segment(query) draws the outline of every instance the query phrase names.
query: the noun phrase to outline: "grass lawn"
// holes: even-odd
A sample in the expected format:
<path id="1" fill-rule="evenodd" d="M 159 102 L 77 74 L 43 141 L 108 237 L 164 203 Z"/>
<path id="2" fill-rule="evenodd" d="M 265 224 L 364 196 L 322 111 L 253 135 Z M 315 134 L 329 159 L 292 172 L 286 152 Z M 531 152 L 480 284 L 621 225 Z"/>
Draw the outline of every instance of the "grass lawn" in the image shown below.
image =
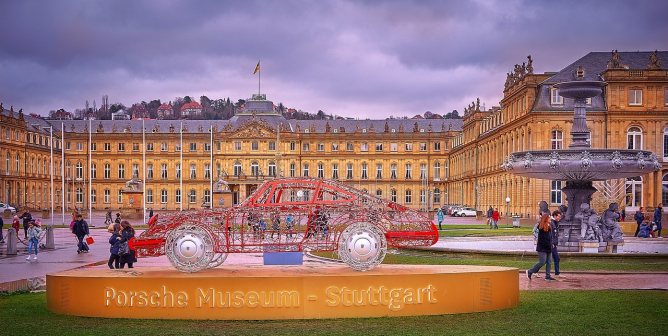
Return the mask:
<path id="1" fill-rule="evenodd" d="M 453 315 L 351 319 L 268 321 L 236 321 L 134 320 L 127 316 L 122 319 L 88 318 L 53 314 L 46 309 L 46 293 L 26 294 L 0 297 L 0 321 L 3 335 L 128 335 L 139 334 L 143 336 L 154 335 L 273 335 L 281 334 L 298 335 L 344 335 L 348 334 L 371 335 L 541 335 L 664 335 L 668 327 L 665 317 L 668 313 L 668 292 L 664 291 L 521 291 L 520 304 L 517 308 L 491 312 Z"/>

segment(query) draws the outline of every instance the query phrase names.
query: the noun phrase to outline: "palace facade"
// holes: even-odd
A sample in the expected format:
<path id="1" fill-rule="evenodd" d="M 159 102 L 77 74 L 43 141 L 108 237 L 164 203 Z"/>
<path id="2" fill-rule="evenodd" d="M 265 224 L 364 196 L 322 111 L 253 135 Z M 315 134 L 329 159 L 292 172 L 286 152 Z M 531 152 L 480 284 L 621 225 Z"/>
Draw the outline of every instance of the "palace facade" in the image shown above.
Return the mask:
<path id="1" fill-rule="evenodd" d="M 233 203 L 239 203 L 265 180 L 283 176 L 307 176 L 334 179 L 417 209 L 433 209 L 446 204 L 457 204 L 486 209 L 491 206 L 525 216 L 535 215 L 539 201 L 544 200 L 554 206 L 566 203 L 561 191 L 562 182 L 522 178 L 503 171 L 501 165 L 510 153 L 521 150 L 564 148 L 569 145 L 574 102 L 559 96 L 553 84 L 572 79 L 575 71 L 585 71 L 587 79 L 604 80 L 609 84 L 603 94 L 590 100 L 587 114 L 592 148 L 628 148 L 649 150 L 657 154 L 663 167 L 657 172 L 620 182 L 630 201 L 629 211 L 640 206 L 653 207 L 661 202 L 668 203 L 668 70 L 659 64 L 661 59 L 668 61 L 668 52 L 591 52 L 558 72 L 534 74 L 531 59 L 508 75 L 501 105 L 484 111 L 475 102 L 466 108 L 463 119 L 313 120 L 287 120 L 274 110 L 273 103 L 260 93 L 248 100 L 244 110 L 228 120 L 43 120 L 4 109 L 0 115 L 0 153 L 7 161 L 0 171 L 0 202 L 36 208 L 50 208 L 50 168 L 49 127 L 53 127 L 54 201 L 56 208 L 118 209 L 123 206 L 124 183 L 135 175 L 145 183 L 145 206 L 155 209 L 178 210 L 221 205 L 211 191 L 216 179 L 226 180 L 233 193 Z"/>

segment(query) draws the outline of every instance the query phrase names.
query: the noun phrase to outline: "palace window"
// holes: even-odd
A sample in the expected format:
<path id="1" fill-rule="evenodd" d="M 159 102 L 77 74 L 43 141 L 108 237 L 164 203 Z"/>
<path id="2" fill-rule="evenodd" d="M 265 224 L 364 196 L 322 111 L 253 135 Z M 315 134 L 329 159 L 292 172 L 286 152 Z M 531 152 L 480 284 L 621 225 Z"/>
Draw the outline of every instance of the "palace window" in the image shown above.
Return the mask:
<path id="1" fill-rule="evenodd" d="M 304 163 L 303 166 L 303 175 L 301 176 L 308 177 L 309 177 L 309 165 L 308 163 Z"/>
<path id="2" fill-rule="evenodd" d="M 111 149 L 111 144 L 109 143 L 104 143 L 104 151 L 110 151 Z M 69 147 L 69 141 L 68 143 L 67 141 L 66 145 L 68 145 L 67 147 Z M 70 148 L 65 148 L 68 149 Z"/>
<path id="3" fill-rule="evenodd" d="M 423 163 L 421 164 L 420 165 L 420 179 L 422 180 L 427 179 L 427 164 Z"/>
<path id="4" fill-rule="evenodd" d="M 662 193 L 661 200 L 664 205 L 668 204 L 668 174 L 665 174 L 662 179 L 662 189 L 661 187 Z"/>
<path id="5" fill-rule="evenodd" d="M 420 143 L 419 147 L 420 151 L 427 151 L 427 143 Z"/>
<path id="6" fill-rule="evenodd" d="M 211 152 L 211 143 L 207 143 L 209 142 L 205 143 L 204 144 L 204 151 L 207 152 Z"/>
<path id="7" fill-rule="evenodd" d="M 408 180 L 412 179 L 412 164 L 408 163 L 405 166 L 405 179 Z"/>
<path id="8" fill-rule="evenodd" d="M 96 203 L 96 191 L 95 189 L 91 189 L 91 203 Z M 45 201 L 47 200 L 45 194 Z M 46 189 L 45 190 L 46 192 Z"/>
<path id="9" fill-rule="evenodd" d="M 234 163 L 233 168 L 233 172 L 234 176 L 238 176 L 242 175 L 242 166 L 241 162 L 238 161 Z"/>
<path id="10" fill-rule="evenodd" d="M 177 204 L 181 204 L 181 191 L 180 189 L 176 189 L 175 192 L 175 203 Z"/>
<path id="11" fill-rule="evenodd" d="M 276 165 L 276 163 L 274 162 L 269 162 L 268 165 L 268 175 L 273 177 L 277 176 Z"/>
<path id="12" fill-rule="evenodd" d="M 92 164 L 91 166 L 91 170 L 90 175 L 91 173 L 91 179 L 96 179 L 96 164 Z"/>
<path id="13" fill-rule="evenodd" d="M 426 204 L 426 190 L 424 189 L 420 189 L 420 204 Z"/>
<path id="14" fill-rule="evenodd" d="M 376 191 L 376 195 L 377 197 L 381 197 L 382 199 L 383 194 L 382 189 L 377 189 Z"/>
<path id="15" fill-rule="evenodd" d="M 391 152 L 395 152 L 398 151 L 398 144 L 396 143 L 390 143 L 390 150 Z"/>
<path id="16" fill-rule="evenodd" d="M 376 179 L 380 180 L 381 179 L 382 179 L 383 168 L 382 164 L 377 164 L 376 167 Z"/>
<path id="17" fill-rule="evenodd" d="M 405 151 L 410 152 L 412 152 L 413 148 L 413 144 L 408 142 L 406 143 L 405 144 Z"/>
<path id="18" fill-rule="evenodd" d="M 133 143 L 132 146 L 132 151 L 139 151 L 139 143 Z"/>
<path id="19" fill-rule="evenodd" d="M 317 146 L 317 151 L 321 151 L 320 152 L 324 151 L 324 143 L 318 143 Z"/>
<path id="20" fill-rule="evenodd" d="M 166 204 L 168 201 L 168 193 L 166 189 L 162 189 L 161 192 L 161 204 Z"/>
<path id="21" fill-rule="evenodd" d="M 104 167 L 104 179 L 110 179 L 110 164 L 105 164 Z"/>
<path id="22" fill-rule="evenodd" d="M 627 134 L 627 149 L 638 149 L 636 150 L 642 149 L 642 132 L 640 128 L 638 127 L 632 127 L 628 129 Z"/>
<path id="23" fill-rule="evenodd" d="M 193 142 L 189 143 L 189 151 L 192 152 L 196 152 L 197 150 L 197 143 Z"/>
<path id="24" fill-rule="evenodd" d="M 331 150 L 335 152 L 339 151 L 339 143 L 334 142 L 334 143 L 331 144 Z"/>
<path id="25" fill-rule="evenodd" d="M 196 197 L 196 191 L 193 189 L 190 190 L 189 198 L 189 202 L 192 204 L 196 203 L 197 202 Z"/>
<path id="26" fill-rule="evenodd" d="M 434 190 L 433 197 L 433 203 L 436 205 L 440 205 L 441 201 L 441 192 L 439 188 L 435 188 Z"/>
<path id="27" fill-rule="evenodd" d="M 268 150 L 271 151 L 275 151 L 276 149 L 276 142 L 272 141 L 271 140 L 268 144 Z"/>
<path id="28" fill-rule="evenodd" d="M 320 178 L 324 178 L 324 165 L 322 163 L 318 163 L 317 168 L 317 177 Z"/>
<path id="29" fill-rule="evenodd" d="M 153 143 L 146 143 L 146 151 L 153 151 L 154 149 Z"/>
<path id="30" fill-rule="evenodd" d="M 211 193 L 209 189 L 205 189 L 204 192 L 204 203 L 206 204 L 210 204 L 211 202 Z"/>
<path id="31" fill-rule="evenodd" d="M 259 149 L 259 145 L 257 141 L 252 141 L 251 144 L 251 150 L 254 151 L 258 151 Z"/>
<path id="32" fill-rule="evenodd" d="M 165 163 L 161 164 L 161 179 L 163 179 L 164 180 L 168 178 L 168 175 L 167 164 L 163 164 Z"/>
<path id="33" fill-rule="evenodd" d="M 119 142 L 118 145 L 118 151 L 122 151 L 121 152 L 125 151 L 125 147 L 123 142 Z M 77 143 L 77 147 L 79 147 L 78 145 Z"/>
<path id="34" fill-rule="evenodd" d="M 123 190 L 121 189 L 120 188 L 117 192 L 117 203 L 119 204 L 123 204 Z"/>
<path id="35" fill-rule="evenodd" d="M 391 192 L 391 201 L 393 202 L 397 202 L 397 191 L 396 189 L 392 189 Z"/>
<path id="36" fill-rule="evenodd" d="M 109 189 L 105 189 L 103 192 L 104 203 L 110 203 L 110 191 Z"/>
<path id="37" fill-rule="evenodd" d="M 293 142 L 290 142 L 290 151 L 296 151 L 296 144 L 293 140 Z"/>
<path id="38" fill-rule="evenodd" d="M 368 152 L 368 143 L 363 142 L 362 144 L 361 142 L 361 151 L 364 152 Z"/>
<path id="39" fill-rule="evenodd" d="M 118 169 L 118 179 L 123 179 L 125 178 L 124 173 L 125 169 L 124 168 L 124 164 L 119 164 Z"/>
<path id="40" fill-rule="evenodd" d="M 310 144 L 307 142 L 305 143 L 303 143 L 302 145 L 303 149 L 302 147 L 303 152 L 308 152 L 310 148 Z"/>
<path id="41" fill-rule="evenodd" d="M 216 142 L 216 149 L 217 151 L 221 151 L 221 142 Z"/>
<path id="42" fill-rule="evenodd" d="M 668 125 L 665 129 L 664 127 L 663 136 L 663 153 L 664 161 L 665 163 L 668 159 Z"/>
<path id="43" fill-rule="evenodd" d="M 204 179 L 211 179 L 211 165 L 208 163 L 207 162 L 204 166 Z"/>
<path id="44" fill-rule="evenodd" d="M 436 151 L 440 151 L 441 149 L 441 143 L 439 142 L 434 142 L 433 145 L 433 150 Z"/>
<path id="45" fill-rule="evenodd" d="M 551 149 L 563 149 L 563 132 L 558 130 L 555 130 L 551 131 Z"/>
<path id="46" fill-rule="evenodd" d="M 190 178 L 191 180 L 195 180 L 196 178 L 196 165 L 194 164 L 190 164 Z"/>
<path id="47" fill-rule="evenodd" d="M 290 177 L 295 177 L 296 175 L 296 165 L 295 163 L 291 163 L 290 166 L 289 170 L 290 172 Z"/>
<path id="48" fill-rule="evenodd" d="M 175 146 L 175 151 L 177 152 L 181 152 L 181 150 L 182 144 L 180 143 L 176 143 Z"/>
<path id="49" fill-rule="evenodd" d="M 339 167 L 337 163 L 336 163 L 332 165 L 332 178 L 333 180 L 337 180 L 339 179 L 339 175 L 338 170 Z"/>
<path id="50" fill-rule="evenodd" d="M 562 204 L 562 181 L 551 181 L 551 195 L 550 200 L 551 198 L 551 204 Z"/>
<path id="51" fill-rule="evenodd" d="M 76 191 L 76 203 L 80 203 L 79 204 L 83 203 L 83 189 L 81 188 L 77 188 Z M 33 189 L 33 200 L 34 198 L 34 187 Z"/>
<path id="52" fill-rule="evenodd" d="M 146 167 L 147 173 L 146 178 L 149 179 L 153 179 L 153 164 L 147 164 L 147 169 Z"/>
<path id="53" fill-rule="evenodd" d="M 181 164 L 178 164 L 178 162 L 175 166 L 175 178 L 177 179 L 181 179 Z"/>
<path id="54" fill-rule="evenodd" d="M 629 105 L 642 105 L 642 90 L 640 89 L 630 89 L 629 92 Z"/>
<path id="55" fill-rule="evenodd" d="M 391 164 L 391 170 L 390 179 L 392 180 L 396 180 L 397 178 L 397 164 Z"/>
<path id="56" fill-rule="evenodd" d="M 137 164 L 133 164 L 132 167 L 132 171 L 133 177 L 135 176 L 139 176 L 139 165 Z"/>
<path id="57" fill-rule="evenodd" d="M 347 144 L 346 142 L 346 151 L 348 151 L 352 152 L 354 149 L 353 144 L 352 142 L 348 142 Z"/>
<path id="58" fill-rule="evenodd" d="M 412 202 L 412 193 L 411 189 L 406 189 L 405 192 L 405 203 L 407 204 L 411 204 Z"/>
<path id="59" fill-rule="evenodd" d="M 258 162 L 253 161 L 252 163 L 251 161 L 251 176 L 259 176 L 259 166 Z"/>
<path id="60" fill-rule="evenodd" d="M 361 179 L 365 179 L 364 180 L 368 179 L 368 165 L 365 163 L 364 162 L 361 166 Z"/>
<path id="61" fill-rule="evenodd" d="M 92 142 L 94 143 L 90 143 L 91 151 L 96 151 L 96 143 Z"/>
<path id="62" fill-rule="evenodd" d="M 554 105 L 563 105 L 563 97 L 559 95 L 559 89 L 555 88 L 551 88 L 550 93 L 551 91 L 551 104 Z"/>
<path id="63" fill-rule="evenodd" d="M 383 150 L 383 144 L 382 142 L 378 142 L 377 144 L 376 142 L 376 149 L 375 147 L 376 152 L 382 152 Z"/>
<path id="64" fill-rule="evenodd" d="M 79 151 L 83 151 L 83 144 L 84 143 L 78 142 L 76 144 L 76 150 Z"/>
<path id="65" fill-rule="evenodd" d="M 146 202 L 150 204 L 154 203 L 153 202 L 153 190 L 151 189 L 147 189 L 146 192 L 147 192 L 146 197 Z"/>
<path id="66" fill-rule="evenodd" d="M 642 191 L 643 187 L 642 182 L 642 178 L 639 176 L 626 179 L 626 204 L 628 204 L 632 207 L 638 208 L 638 207 L 642 206 Z"/>
<path id="67" fill-rule="evenodd" d="M 346 179 L 348 180 L 352 180 L 353 178 L 353 165 L 352 163 L 348 163 L 347 166 Z"/>
<path id="68" fill-rule="evenodd" d="M 168 143 L 164 142 L 162 143 L 161 144 L 161 151 L 164 152 L 168 151 Z"/>

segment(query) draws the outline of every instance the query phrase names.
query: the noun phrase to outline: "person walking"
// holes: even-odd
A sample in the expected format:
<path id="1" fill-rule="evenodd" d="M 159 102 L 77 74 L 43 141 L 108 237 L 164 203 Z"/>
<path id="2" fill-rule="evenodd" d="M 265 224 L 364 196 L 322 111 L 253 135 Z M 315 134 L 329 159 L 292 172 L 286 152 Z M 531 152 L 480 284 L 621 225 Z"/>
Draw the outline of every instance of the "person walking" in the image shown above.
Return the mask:
<path id="1" fill-rule="evenodd" d="M 3 234 L 4 226 L 4 222 L 1 216 L 0 217 L 0 243 L 5 243 Z"/>
<path id="2" fill-rule="evenodd" d="M 498 211 L 498 209 L 494 209 L 493 212 L 491 219 L 492 219 L 493 223 L 494 229 L 498 229 L 498 222 L 500 219 L 500 214 Z M 490 230 L 492 228 L 491 224 L 490 226 Z"/>
<path id="3" fill-rule="evenodd" d="M 149 218 L 149 222 L 152 217 L 153 217 L 154 213 L 152 208 L 149 208 L 150 212 L 149 213 L 148 220 Z"/>
<path id="4" fill-rule="evenodd" d="M 16 236 L 18 240 L 18 236 L 20 228 L 20 223 L 19 218 L 16 214 L 13 218 L 12 228 L 15 230 Z"/>
<path id="5" fill-rule="evenodd" d="M 562 217 L 561 211 L 555 210 L 552 214 L 550 224 L 551 224 L 552 238 L 552 256 L 554 267 L 555 272 L 555 276 L 563 277 L 560 272 L 560 258 L 558 253 L 559 227 L 559 222 Z"/>
<path id="6" fill-rule="evenodd" d="M 495 210 L 494 209 L 492 206 L 490 206 L 487 212 L 487 217 L 488 223 L 490 227 L 490 229 L 492 229 L 493 219 L 492 220 L 493 216 Z"/>
<path id="7" fill-rule="evenodd" d="M 442 230 L 442 223 L 444 219 L 444 215 L 442 211 L 443 210 L 439 208 L 438 212 L 437 213 L 438 222 L 439 226 L 439 230 Z"/>
<path id="8" fill-rule="evenodd" d="M 645 220 L 644 211 L 643 213 L 644 207 L 641 206 L 637 212 L 635 213 L 634 218 L 636 220 L 637 226 L 634 236 L 634 237 L 638 237 L 639 231 L 640 231 L 640 227 L 644 220 Z"/>
<path id="9" fill-rule="evenodd" d="M 553 235 L 551 233 L 552 227 L 550 223 L 550 215 L 544 212 L 539 223 L 538 236 L 536 251 L 538 252 L 539 260 L 532 268 L 526 271 L 527 278 L 531 281 L 532 274 L 538 273 L 543 265 L 547 264 L 546 271 L 545 280 L 552 281 L 557 280 L 550 276 L 552 260 L 552 239 Z"/>
<path id="10" fill-rule="evenodd" d="M 654 212 L 654 219 L 653 219 L 657 227 L 656 231 L 657 233 L 657 238 L 661 238 L 661 234 L 662 224 L 661 222 L 663 210 L 662 207 L 662 203 L 659 203 L 657 207 Z"/>
<path id="11" fill-rule="evenodd" d="M 135 231 L 131 224 L 127 220 L 123 220 L 120 225 L 121 227 L 121 238 L 118 243 L 122 243 L 127 242 L 135 236 Z M 125 268 L 125 264 L 128 264 L 128 268 L 134 268 L 133 265 L 137 261 L 135 251 L 130 248 L 130 254 L 120 256 L 119 264 L 121 269 Z"/>
<path id="12" fill-rule="evenodd" d="M 77 238 L 78 243 L 77 244 L 77 254 L 88 252 L 88 248 L 86 243 L 84 241 L 84 237 L 90 235 L 88 223 L 84 220 L 81 214 L 77 214 L 77 218 L 74 223 L 72 231 Z"/>
<path id="13" fill-rule="evenodd" d="M 119 247 L 120 241 L 122 238 L 120 233 L 121 229 L 121 224 L 113 224 L 113 229 L 111 237 L 109 238 L 110 248 L 110 255 L 108 265 L 110 269 L 116 269 L 120 268 L 120 264 Z"/>
<path id="14" fill-rule="evenodd" d="M 33 249 L 35 254 L 33 260 L 37 260 L 38 248 L 38 243 L 40 236 L 41 238 L 42 231 L 36 224 L 34 220 L 31 220 L 29 223 L 28 235 L 29 239 L 29 248 L 28 250 L 29 254 L 26 260 L 30 260 Z"/>
<path id="15" fill-rule="evenodd" d="M 116 213 L 116 218 L 114 222 L 114 223 L 119 224 L 121 224 L 122 220 L 121 219 L 121 215 L 120 213 Z"/>
<path id="16" fill-rule="evenodd" d="M 26 208 L 25 210 L 24 208 L 24 212 L 19 218 L 23 220 L 24 234 L 24 238 L 28 239 L 28 230 L 29 222 L 33 219 L 31 213 L 30 215 L 30 210 Z M 17 237 L 18 235 L 18 230 L 17 232 Z"/>
<path id="17" fill-rule="evenodd" d="M 108 210 L 105 216 L 105 225 L 108 225 L 112 223 L 112 215 L 111 210 Z"/>
<path id="18" fill-rule="evenodd" d="M 77 207 L 75 207 L 72 213 L 72 221 L 76 221 L 78 217 L 79 212 Z"/>

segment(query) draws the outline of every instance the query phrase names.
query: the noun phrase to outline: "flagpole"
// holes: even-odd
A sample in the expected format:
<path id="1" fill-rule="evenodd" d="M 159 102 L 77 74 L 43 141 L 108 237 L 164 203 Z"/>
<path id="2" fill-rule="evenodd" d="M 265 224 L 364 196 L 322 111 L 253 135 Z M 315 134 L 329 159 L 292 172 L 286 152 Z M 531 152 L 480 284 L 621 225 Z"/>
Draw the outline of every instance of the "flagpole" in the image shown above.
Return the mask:
<path id="1" fill-rule="evenodd" d="M 261 93 L 261 89 L 260 85 L 261 81 L 261 68 L 259 67 L 260 61 L 258 63 L 258 95 L 262 94 Z"/>

